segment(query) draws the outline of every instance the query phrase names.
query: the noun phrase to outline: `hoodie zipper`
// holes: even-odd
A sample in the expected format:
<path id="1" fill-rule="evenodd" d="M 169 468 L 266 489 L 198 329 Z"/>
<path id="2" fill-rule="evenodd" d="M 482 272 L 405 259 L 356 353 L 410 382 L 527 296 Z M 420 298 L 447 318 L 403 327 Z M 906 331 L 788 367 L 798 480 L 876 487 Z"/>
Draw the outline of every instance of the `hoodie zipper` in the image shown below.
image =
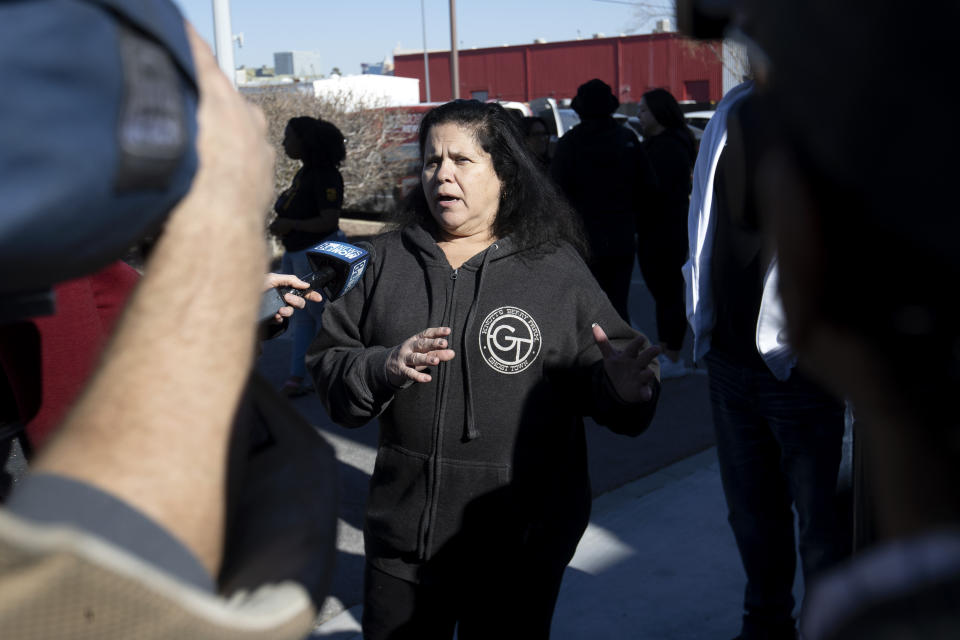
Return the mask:
<path id="1" fill-rule="evenodd" d="M 437 409 L 435 413 L 434 428 L 433 455 L 430 461 L 432 478 L 420 535 L 420 548 L 419 555 L 421 561 L 426 561 L 429 556 L 429 547 L 432 536 L 432 527 L 439 501 L 438 497 L 441 481 L 441 456 L 443 440 L 443 426 L 445 410 L 447 367 L 439 367 L 438 374 Z M 454 269 L 450 275 L 451 282 L 446 306 L 441 326 L 449 326 L 455 305 L 456 284 L 459 274 L 459 269 Z"/>

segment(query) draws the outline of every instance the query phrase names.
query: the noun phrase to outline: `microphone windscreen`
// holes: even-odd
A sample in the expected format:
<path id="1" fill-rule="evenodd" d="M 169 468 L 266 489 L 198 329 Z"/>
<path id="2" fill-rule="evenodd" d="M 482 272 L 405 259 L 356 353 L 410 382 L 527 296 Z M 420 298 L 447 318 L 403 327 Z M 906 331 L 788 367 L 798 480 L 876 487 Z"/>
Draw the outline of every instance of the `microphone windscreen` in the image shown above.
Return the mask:
<path id="1" fill-rule="evenodd" d="M 325 267 L 331 268 L 337 274 L 331 280 L 326 283 L 322 290 L 325 299 L 331 301 L 343 296 L 358 283 L 370 261 L 370 254 L 367 248 L 337 241 L 326 241 L 307 250 L 306 255 L 315 272 Z"/>

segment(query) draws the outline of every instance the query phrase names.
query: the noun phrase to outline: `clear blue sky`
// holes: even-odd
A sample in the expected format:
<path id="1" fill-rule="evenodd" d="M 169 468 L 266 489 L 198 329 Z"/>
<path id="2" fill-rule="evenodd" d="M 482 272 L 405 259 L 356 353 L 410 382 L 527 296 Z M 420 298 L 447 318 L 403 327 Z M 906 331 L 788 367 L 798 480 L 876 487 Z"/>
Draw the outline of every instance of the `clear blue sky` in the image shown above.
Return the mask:
<path id="1" fill-rule="evenodd" d="M 421 0 L 231 0 L 232 33 L 244 33 L 243 48 L 235 48 L 235 64 L 251 67 L 273 66 L 273 53 L 277 51 L 304 50 L 321 52 L 326 74 L 335 66 L 345 74 L 360 73 L 360 62 L 378 62 L 389 56 L 398 45 L 406 49 L 422 49 Z M 538 38 L 554 41 L 588 38 L 598 32 L 611 36 L 624 33 L 649 31 L 651 24 L 638 17 L 635 7 L 628 4 L 586 0 L 459 0 L 456 4 L 458 40 L 460 48 L 483 47 L 528 43 Z M 450 49 L 449 0 L 424 0 L 426 17 L 428 49 Z M 174 0 L 208 42 L 213 42 L 212 0 Z"/>

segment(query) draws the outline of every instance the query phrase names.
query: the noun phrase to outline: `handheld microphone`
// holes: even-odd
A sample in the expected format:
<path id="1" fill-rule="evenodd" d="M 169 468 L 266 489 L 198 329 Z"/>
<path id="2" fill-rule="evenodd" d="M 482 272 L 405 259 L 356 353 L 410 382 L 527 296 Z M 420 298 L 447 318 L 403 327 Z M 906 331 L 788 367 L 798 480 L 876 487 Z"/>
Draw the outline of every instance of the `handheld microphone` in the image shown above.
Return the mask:
<path id="1" fill-rule="evenodd" d="M 313 270 L 310 274 L 298 276 L 311 286 L 306 289 L 298 289 L 291 287 L 278 287 L 270 289 L 263 294 L 258 318 L 261 323 L 267 322 L 272 319 L 280 308 L 287 305 L 283 298 L 288 292 L 301 297 L 312 290 L 319 289 L 325 301 L 332 301 L 342 296 L 355 286 L 362 276 L 373 256 L 373 247 L 364 241 L 356 245 L 335 241 L 326 241 L 307 250 L 306 255 Z"/>

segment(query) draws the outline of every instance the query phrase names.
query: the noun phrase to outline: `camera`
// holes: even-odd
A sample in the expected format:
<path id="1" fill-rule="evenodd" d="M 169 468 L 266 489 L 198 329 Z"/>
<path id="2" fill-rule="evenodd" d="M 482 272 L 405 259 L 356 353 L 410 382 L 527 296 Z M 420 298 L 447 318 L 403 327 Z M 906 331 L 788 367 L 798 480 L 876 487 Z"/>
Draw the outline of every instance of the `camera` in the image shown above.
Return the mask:
<path id="1" fill-rule="evenodd" d="M 39 1 L 27 3 L 0 3 L 0 50 L 8 75 L 0 116 L 0 195 L 4 211 L 0 221 L 0 323 L 53 313 L 56 305 L 50 288 L 56 283 L 89 274 L 122 257 L 138 241 L 161 230 L 168 213 L 187 192 L 197 167 L 195 146 L 197 94 L 193 64 L 182 16 L 169 0 L 146 2 L 69 0 L 65 2 Z"/>

